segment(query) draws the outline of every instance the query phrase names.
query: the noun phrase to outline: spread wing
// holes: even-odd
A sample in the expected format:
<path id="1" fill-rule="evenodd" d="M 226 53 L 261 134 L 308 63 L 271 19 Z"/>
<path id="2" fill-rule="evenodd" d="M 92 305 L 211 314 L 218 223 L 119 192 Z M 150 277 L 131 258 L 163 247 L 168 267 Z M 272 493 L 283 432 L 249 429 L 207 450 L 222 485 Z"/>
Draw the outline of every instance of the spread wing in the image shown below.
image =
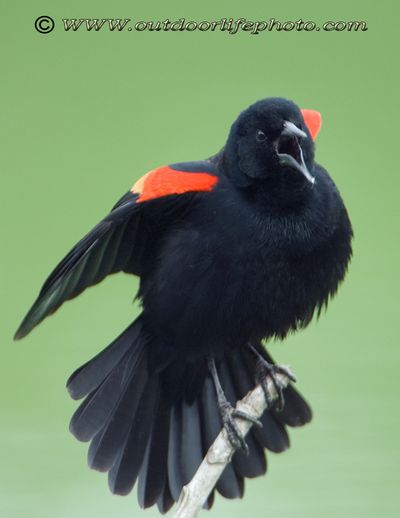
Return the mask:
<path id="1" fill-rule="evenodd" d="M 152 241 L 188 209 L 200 192 L 208 192 L 214 189 L 218 181 L 214 167 L 210 161 L 201 161 L 164 166 L 151 171 L 145 175 L 123 196 L 106 217 L 78 242 L 47 278 L 35 302 L 21 324 L 15 335 L 15 339 L 20 339 L 26 335 L 47 316 L 54 312 L 66 301 L 78 295 L 88 287 L 98 283 L 109 274 L 121 271 L 139 275 L 145 265 L 147 244 Z"/>

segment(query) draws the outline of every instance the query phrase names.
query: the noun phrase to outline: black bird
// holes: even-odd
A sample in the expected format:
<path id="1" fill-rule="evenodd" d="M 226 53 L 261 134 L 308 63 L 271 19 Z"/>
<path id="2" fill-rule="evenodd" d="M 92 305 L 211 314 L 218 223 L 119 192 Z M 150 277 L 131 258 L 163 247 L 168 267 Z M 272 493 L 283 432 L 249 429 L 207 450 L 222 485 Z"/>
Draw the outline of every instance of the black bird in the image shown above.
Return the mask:
<path id="1" fill-rule="evenodd" d="M 266 470 L 265 448 L 278 453 L 290 446 L 286 426 L 301 426 L 311 419 L 311 409 L 291 384 L 285 389 L 278 406 L 270 405 L 261 419 L 262 427 L 253 427 L 244 444 L 233 423 L 233 404 L 267 374 L 273 376 L 280 370 L 260 343 L 265 339 L 283 338 L 290 332 L 306 326 L 335 293 L 346 272 L 351 253 L 352 228 L 342 200 L 328 173 L 314 161 L 314 140 L 321 124 L 318 112 L 300 109 L 292 102 L 278 97 L 259 101 L 241 113 L 232 126 L 225 147 L 210 159 L 161 167 L 147 173 L 69 253 L 52 272 L 14 337 L 21 338 L 62 304 L 109 274 L 121 271 L 140 276 L 139 296 L 143 312 L 113 343 L 72 374 L 66 385 L 73 399 L 85 398 L 71 419 L 70 430 L 80 441 L 91 441 L 87 460 L 92 468 L 108 472 L 109 487 L 113 493 L 128 494 L 138 479 L 138 501 L 143 508 L 156 504 L 161 512 L 166 512 L 178 498 L 184 484 L 190 480 L 223 423 L 232 441 L 241 445 L 215 488 L 226 498 L 243 497 L 245 478 L 262 475 Z M 205 506 L 212 506 L 213 493 Z"/>

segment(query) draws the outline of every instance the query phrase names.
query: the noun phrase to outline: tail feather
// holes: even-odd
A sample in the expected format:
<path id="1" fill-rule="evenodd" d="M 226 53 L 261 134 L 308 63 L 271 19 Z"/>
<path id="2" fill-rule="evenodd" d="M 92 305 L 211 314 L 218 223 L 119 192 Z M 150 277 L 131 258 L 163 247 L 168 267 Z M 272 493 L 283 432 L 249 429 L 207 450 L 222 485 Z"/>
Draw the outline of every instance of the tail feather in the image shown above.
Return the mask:
<path id="1" fill-rule="evenodd" d="M 248 446 L 249 452 L 247 455 L 243 450 L 238 450 L 234 455 L 232 461 L 235 469 L 239 476 L 246 478 L 254 478 L 265 474 L 267 467 L 267 463 L 265 453 L 263 448 L 254 437 L 253 433 L 251 431 L 246 438 L 246 442 Z"/>
<path id="2" fill-rule="evenodd" d="M 165 484 L 167 480 L 167 467 L 168 451 L 169 433 L 170 411 L 161 398 L 159 405 L 150 438 L 147 447 L 146 452 L 141 471 L 139 475 L 138 492 L 139 505 L 143 508 L 149 507 L 155 504 L 158 500 L 164 489 Z"/>
<path id="3" fill-rule="evenodd" d="M 213 490 L 210 494 L 209 496 L 203 505 L 203 508 L 207 510 L 210 510 L 212 507 L 214 502 L 215 496 L 215 491 Z"/>
<path id="4" fill-rule="evenodd" d="M 184 484 L 184 480 L 182 471 L 180 449 L 180 445 L 182 438 L 182 409 L 181 405 L 176 405 L 171 410 L 170 430 L 169 437 L 168 460 L 168 475 L 169 489 L 174 501 L 178 501 L 181 490 Z"/>
<path id="5" fill-rule="evenodd" d="M 197 400 L 190 405 L 184 401 L 182 404 L 182 424 L 181 447 L 181 460 L 183 483 L 186 484 L 191 480 L 202 461 L 203 455 L 200 417 Z"/>
<path id="6" fill-rule="evenodd" d="M 86 442 L 93 438 L 103 425 L 110 413 L 115 407 L 117 403 L 121 388 L 121 380 L 126 367 L 121 361 L 111 372 L 98 388 L 88 395 L 75 412 L 72 417 L 70 424 L 70 431 L 78 440 Z"/>
<path id="7" fill-rule="evenodd" d="M 275 412 L 276 419 L 284 425 L 295 427 L 303 426 L 312 420 L 312 410 L 299 393 L 292 385 L 289 385 L 285 391 L 285 406 L 281 412 Z"/>
<path id="8" fill-rule="evenodd" d="M 139 336 L 141 330 L 141 326 L 138 319 L 133 323 L 106 348 L 97 355 L 74 372 L 67 381 L 67 388 L 70 394 L 73 399 L 80 399 L 88 394 L 98 387 L 107 376 L 121 360 Z"/>
<path id="9" fill-rule="evenodd" d="M 158 395 L 159 391 L 158 382 L 158 378 L 152 375 L 144 388 L 138 403 L 138 408 L 133 419 L 124 444 L 120 451 L 118 457 L 109 473 L 109 486 L 112 493 L 123 495 L 128 494 L 134 486 L 141 467 L 150 433 L 154 411 L 158 403 Z"/>
<path id="10" fill-rule="evenodd" d="M 167 513 L 171 508 L 174 505 L 175 501 L 172 496 L 169 487 L 167 479 L 165 485 L 165 486 L 160 496 L 157 501 L 157 506 L 160 512 L 163 514 Z"/>
<path id="11" fill-rule="evenodd" d="M 125 441 L 130 429 L 131 424 L 133 420 L 148 377 L 142 354 L 136 362 L 134 362 L 130 370 L 130 375 L 119 398 L 115 409 L 109 416 L 103 427 L 94 437 L 89 448 L 88 457 L 89 466 L 100 471 L 107 471 L 112 467 L 122 445 Z"/>
<path id="12" fill-rule="evenodd" d="M 253 432 L 257 437 L 261 445 L 265 448 L 275 453 L 281 453 L 290 447 L 290 440 L 287 432 L 283 425 L 276 420 L 273 415 L 272 412 L 267 410 L 261 418 L 262 428 L 254 429 Z"/>
<path id="13" fill-rule="evenodd" d="M 128 494 L 138 479 L 138 501 L 145 508 L 156 504 L 161 513 L 166 513 L 179 498 L 183 486 L 190 481 L 222 426 L 212 379 L 207 371 L 206 364 L 187 365 L 181 362 L 154 368 L 154 359 L 159 355 L 157 339 L 151 336 L 140 317 L 103 351 L 75 372 L 68 380 L 67 387 L 73 399 L 85 398 L 72 417 L 70 427 L 72 433 L 81 441 L 91 441 L 88 453 L 88 466 L 101 471 L 108 471 L 109 487 L 113 493 Z M 214 489 L 227 498 L 242 498 L 244 491 L 244 479 L 262 475 L 267 469 L 265 449 L 280 453 L 290 446 L 286 426 L 299 426 L 311 420 L 311 409 L 291 384 L 284 392 L 286 404 L 282 413 L 269 408 L 261 417 L 262 429 L 253 427 L 246 439 L 249 449 L 249 456 L 237 450 Z M 244 348 L 219 361 L 218 368 L 222 387 L 232 406 L 254 387 L 255 362 L 253 356 Z M 274 362 L 260 344 L 256 348 L 268 362 Z M 214 490 L 203 506 L 210 509 L 214 500 Z"/>

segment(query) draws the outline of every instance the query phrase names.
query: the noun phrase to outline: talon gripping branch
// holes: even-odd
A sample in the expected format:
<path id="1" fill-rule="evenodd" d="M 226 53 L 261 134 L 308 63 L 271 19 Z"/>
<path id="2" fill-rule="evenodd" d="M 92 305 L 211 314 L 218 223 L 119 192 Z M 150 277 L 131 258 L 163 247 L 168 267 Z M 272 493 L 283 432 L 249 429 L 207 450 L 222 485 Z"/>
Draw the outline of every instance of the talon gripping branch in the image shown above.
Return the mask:
<path id="1" fill-rule="evenodd" d="M 73 399 L 84 399 L 71 419 L 70 430 L 79 440 L 90 442 L 88 457 L 90 467 L 107 472 L 111 492 L 127 495 L 138 480 L 138 500 L 143 508 L 156 504 L 164 514 L 178 498 L 182 488 L 191 478 L 223 424 L 231 441 L 240 446 L 214 489 L 227 498 L 243 497 L 245 477 L 257 477 L 266 471 L 265 449 L 280 453 L 290 446 L 286 427 L 306 424 L 311 418 L 311 409 L 291 384 L 281 395 L 278 407 L 270 406 L 261 418 L 262 427 L 253 427 L 245 442 L 234 425 L 232 405 L 268 373 L 273 376 L 279 369 L 260 343 L 266 338 L 284 338 L 288 332 L 304 327 L 336 291 L 344 277 L 351 254 L 352 231 L 348 215 L 336 187 L 326 171 L 314 161 L 314 142 L 322 121 L 316 111 L 300 109 L 291 101 L 275 98 L 258 101 L 238 116 L 220 153 L 206 160 L 164 166 L 147 173 L 81 241 L 72 249 L 49 276 L 15 336 L 19 340 L 64 303 L 112 273 L 123 271 L 140 277 L 139 295 L 143 312 L 114 342 L 70 376 L 67 386 Z M 205 506 L 212 506 L 213 493 Z"/>

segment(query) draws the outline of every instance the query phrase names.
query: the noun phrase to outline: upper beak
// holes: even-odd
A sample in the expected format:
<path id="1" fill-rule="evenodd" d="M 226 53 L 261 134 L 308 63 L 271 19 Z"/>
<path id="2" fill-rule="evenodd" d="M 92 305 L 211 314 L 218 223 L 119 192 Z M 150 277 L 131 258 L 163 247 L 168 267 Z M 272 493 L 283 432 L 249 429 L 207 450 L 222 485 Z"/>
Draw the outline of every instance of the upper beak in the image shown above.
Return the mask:
<path id="1" fill-rule="evenodd" d="M 307 134 L 299 128 L 293 123 L 285 120 L 284 124 L 284 128 L 281 134 L 282 135 L 292 136 L 296 136 L 302 138 L 307 138 Z"/>
<path id="2" fill-rule="evenodd" d="M 280 137 L 276 143 L 278 156 L 281 164 L 291 167 L 302 173 L 307 180 L 313 185 L 315 182 L 315 177 L 311 175 L 305 163 L 301 146 L 298 141 L 299 138 L 307 138 L 307 134 L 291 122 L 285 121 L 283 130 Z"/>

